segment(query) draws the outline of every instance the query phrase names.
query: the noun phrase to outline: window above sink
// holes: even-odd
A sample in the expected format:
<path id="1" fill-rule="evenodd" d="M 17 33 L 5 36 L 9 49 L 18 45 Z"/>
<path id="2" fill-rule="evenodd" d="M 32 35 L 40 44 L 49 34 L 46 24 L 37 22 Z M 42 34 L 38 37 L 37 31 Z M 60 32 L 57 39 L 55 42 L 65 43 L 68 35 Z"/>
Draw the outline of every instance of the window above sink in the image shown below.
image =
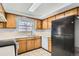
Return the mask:
<path id="1" fill-rule="evenodd" d="M 30 32 L 29 31 L 31 32 L 32 31 L 34 27 L 34 23 L 32 19 L 26 17 L 18 16 L 17 17 L 17 30 L 21 32 L 26 32 L 24 31 L 28 32 L 26 31 Z"/>

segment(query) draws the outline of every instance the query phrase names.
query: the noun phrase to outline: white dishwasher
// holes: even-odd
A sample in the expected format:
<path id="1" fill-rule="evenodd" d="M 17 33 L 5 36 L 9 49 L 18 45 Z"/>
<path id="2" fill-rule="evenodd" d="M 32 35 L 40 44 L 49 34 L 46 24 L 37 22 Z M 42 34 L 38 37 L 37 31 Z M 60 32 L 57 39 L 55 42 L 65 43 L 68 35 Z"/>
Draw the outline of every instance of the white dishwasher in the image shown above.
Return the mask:
<path id="1" fill-rule="evenodd" d="M 15 49 L 13 44 L 12 46 L 11 44 L 11 46 L 0 47 L 0 56 L 15 56 L 15 50 L 13 49 Z"/>
<path id="2" fill-rule="evenodd" d="M 16 56 L 16 45 L 14 41 L 10 39 L 11 40 L 0 40 L 0 56 Z"/>
<path id="3" fill-rule="evenodd" d="M 48 50 L 48 37 L 42 36 L 42 48 L 43 48 L 47 50 Z"/>

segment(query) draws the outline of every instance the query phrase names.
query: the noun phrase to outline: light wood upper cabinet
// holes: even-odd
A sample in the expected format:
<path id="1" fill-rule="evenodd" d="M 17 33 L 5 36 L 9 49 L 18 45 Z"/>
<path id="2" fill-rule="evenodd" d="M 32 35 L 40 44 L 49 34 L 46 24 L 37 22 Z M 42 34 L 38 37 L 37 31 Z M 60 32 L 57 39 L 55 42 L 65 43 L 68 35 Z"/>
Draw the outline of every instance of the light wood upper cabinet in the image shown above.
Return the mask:
<path id="1" fill-rule="evenodd" d="M 48 18 L 48 22 L 51 22 L 55 20 L 55 16 L 50 17 Z"/>
<path id="2" fill-rule="evenodd" d="M 1 22 L 0 24 L 0 28 L 6 28 L 6 22 Z"/>
<path id="3" fill-rule="evenodd" d="M 52 52 L 52 48 L 51 37 L 49 37 L 48 40 L 48 51 L 51 52 Z"/>
<path id="4" fill-rule="evenodd" d="M 46 18 L 44 21 L 43 19 L 42 25 L 43 29 L 48 29 L 48 22 L 47 24 L 48 20 Z"/>
<path id="5" fill-rule="evenodd" d="M 27 45 L 27 50 L 31 50 L 34 49 L 34 39 L 29 39 L 27 40 L 27 44 L 26 47 Z"/>
<path id="6" fill-rule="evenodd" d="M 65 16 L 77 15 L 77 8 L 70 10 L 65 12 Z"/>
<path id="7" fill-rule="evenodd" d="M 42 27 L 41 20 L 38 20 L 37 23 L 37 29 L 42 29 Z"/>
<path id="8" fill-rule="evenodd" d="M 7 26 L 5 27 L 10 28 L 16 28 L 16 15 L 7 13 L 6 15 L 7 21 Z"/>
<path id="9" fill-rule="evenodd" d="M 48 29 L 51 29 L 52 21 L 56 20 L 55 19 L 55 16 L 48 18 Z"/>
<path id="10" fill-rule="evenodd" d="M 3 28 L 4 27 L 2 22 L 1 24 L 0 22 L 0 28 Z"/>
<path id="11" fill-rule="evenodd" d="M 78 11 L 78 16 L 79 14 L 79 7 L 77 13 Z"/>
<path id="12" fill-rule="evenodd" d="M 35 38 L 35 44 L 34 48 L 40 48 L 41 46 L 41 39 L 39 38 Z"/>
<path id="13" fill-rule="evenodd" d="M 64 13 L 60 13 L 62 14 L 57 14 L 56 16 L 56 20 L 64 17 Z"/>
<path id="14" fill-rule="evenodd" d="M 18 54 L 19 53 L 26 52 L 27 50 L 26 43 L 26 39 L 22 38 L 21 38 L 17 41 L 19 44 Z"/>
<path id="15" fill-rule="evenodd" d="M 42 29 L 42 21 L 38 19 L 36 20 L 35 21 L 35 29 L 37 30 Z"/>

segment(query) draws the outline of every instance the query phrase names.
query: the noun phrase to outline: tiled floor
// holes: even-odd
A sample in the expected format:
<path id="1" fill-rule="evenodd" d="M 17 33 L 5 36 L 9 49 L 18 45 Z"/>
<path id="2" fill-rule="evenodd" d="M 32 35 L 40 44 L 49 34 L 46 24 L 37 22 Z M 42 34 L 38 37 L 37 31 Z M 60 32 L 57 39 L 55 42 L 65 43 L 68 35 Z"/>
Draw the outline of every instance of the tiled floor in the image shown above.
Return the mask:
<path id="1" fill-rule="evenodd" d="M 41 48 L 39 49 L 28 52 L 25 53 L 18 56 L 51 56 L 51 53 L 48 52 Z"/>

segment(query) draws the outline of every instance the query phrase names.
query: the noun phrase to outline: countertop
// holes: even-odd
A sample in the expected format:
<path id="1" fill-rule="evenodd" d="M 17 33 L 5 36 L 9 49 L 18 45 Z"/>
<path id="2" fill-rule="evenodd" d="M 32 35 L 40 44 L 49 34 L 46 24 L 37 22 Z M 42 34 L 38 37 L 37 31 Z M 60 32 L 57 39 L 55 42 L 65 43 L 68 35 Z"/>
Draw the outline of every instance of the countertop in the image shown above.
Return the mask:
<path id="1" fill-rule="evenodd" d="M 15 45 L 15 42 L 12 40 L 0 40 L 0 47 L 10 46 L 11 45 Z"/>

